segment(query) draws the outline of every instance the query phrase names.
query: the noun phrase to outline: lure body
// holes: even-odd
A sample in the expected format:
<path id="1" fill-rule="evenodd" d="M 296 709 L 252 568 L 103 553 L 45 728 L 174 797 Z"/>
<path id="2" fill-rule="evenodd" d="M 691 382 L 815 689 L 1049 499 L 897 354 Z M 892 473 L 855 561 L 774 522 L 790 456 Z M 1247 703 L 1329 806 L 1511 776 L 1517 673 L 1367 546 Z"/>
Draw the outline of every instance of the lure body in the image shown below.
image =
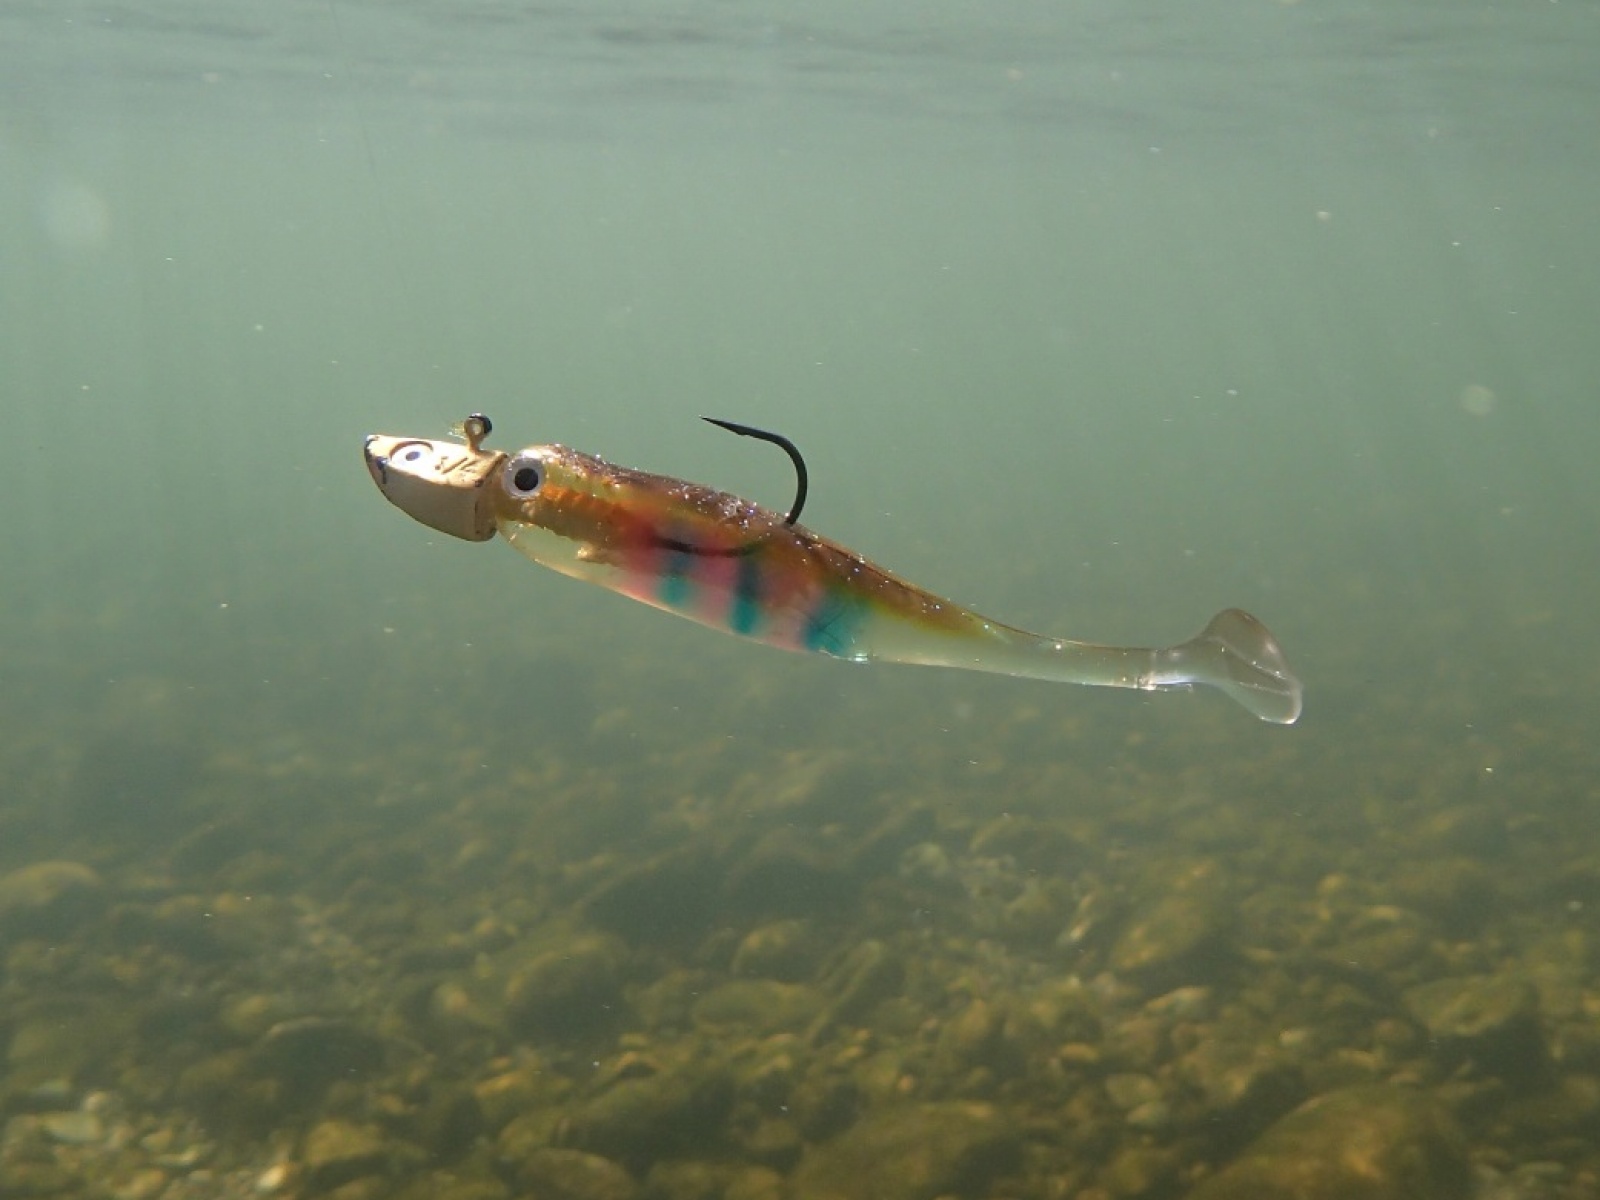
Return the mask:
<path id="1" fill-rule="evenodd" d="M 1236 608 L 1222 611 L 1192 641 L 1164 649 L 1113 647 L 1040 636 L 996 622 L 895 576 L 858 554 L 748 500 L 698 484 L 621 467 L 559 445 L 532 446 L 511 455 L 481 449 L 488 422 L 476 431 L 469 417 L 466 445 L 374 435 L 366 442 L 366 461 L 377 485 L 393 503 L 424 523 L 469 540 L 486 540 L 498 532 L 528 559 L 710 627 L 779 647 L 860 662 L 880 661 L 943 666 L 1092 685 L 1151 690 L 1202 683 L 1219 687 L 1263 720 L 1291 724 L 1301 712 L 1301 689 L 1270 632 L 1256 619 Z"/>

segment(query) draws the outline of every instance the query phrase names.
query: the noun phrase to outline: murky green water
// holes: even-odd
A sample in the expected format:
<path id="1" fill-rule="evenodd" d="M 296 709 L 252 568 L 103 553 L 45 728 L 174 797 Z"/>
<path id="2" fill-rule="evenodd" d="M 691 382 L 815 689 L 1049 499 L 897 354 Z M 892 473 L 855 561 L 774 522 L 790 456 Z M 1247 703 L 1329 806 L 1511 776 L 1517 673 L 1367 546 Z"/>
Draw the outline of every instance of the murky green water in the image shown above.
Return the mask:
<path id="1" fill-rule="evenodd" d="M 0 1196 L 402 1195 L 677 1200 L 1250 1196 L 1589 1197 L 1600 1187 L 1600 825 L 1595 816 L 1597 345 L 1600 19 L 1583 4 L 1229 4 L 1186 11 L 1101 4 L 716 6 L 12 4 L 0 10 L 0 782 Z M 1301 724 L 1270 729 L 1211 694 L 1139 696 L 907 668 L 863 669 L 751 647 L 537 570 L 506 549 L 436 537 L 383 503 L 358 455 L 369 431 L 437 437 L 472 409 L 492 414 L 499 446 L 555 441 L 785 506 L 792 482 L 779 455 L 701 425 L 705 413 L 784 431 L 811 463 L 807 523 L 939 592 L 1024 627 L 1103 642 L 1169 644 L 1235 604 L 1270 624 L 1308 687 Z M 1378 1181 L 1340 1175 L 1338 1147 L 1373 1137 Z"/>

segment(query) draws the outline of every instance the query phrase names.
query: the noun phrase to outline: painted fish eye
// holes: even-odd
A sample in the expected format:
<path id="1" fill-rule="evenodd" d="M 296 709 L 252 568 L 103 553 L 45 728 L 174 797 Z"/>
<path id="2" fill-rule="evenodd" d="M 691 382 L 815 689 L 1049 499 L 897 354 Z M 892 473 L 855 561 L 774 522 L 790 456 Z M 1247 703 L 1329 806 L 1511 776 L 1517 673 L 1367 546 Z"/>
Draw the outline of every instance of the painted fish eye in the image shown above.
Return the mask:
<path id="1" fill-rule="evenodd" d="M 390 457 L 390 461 L 410 464 L 420 462 L 429 451 L 428 443 L 417 441 L 400 444 Z"/>
<path id="2" fill-rule="evenodd" d="M 537 456 L 523 455 L 512 459 L 505 468 L 504 483 L 507 491 L 513 496 L 520 499 L 530 497 L 538 491 L 544 480 L 544 470 L 542 461 Z"/>

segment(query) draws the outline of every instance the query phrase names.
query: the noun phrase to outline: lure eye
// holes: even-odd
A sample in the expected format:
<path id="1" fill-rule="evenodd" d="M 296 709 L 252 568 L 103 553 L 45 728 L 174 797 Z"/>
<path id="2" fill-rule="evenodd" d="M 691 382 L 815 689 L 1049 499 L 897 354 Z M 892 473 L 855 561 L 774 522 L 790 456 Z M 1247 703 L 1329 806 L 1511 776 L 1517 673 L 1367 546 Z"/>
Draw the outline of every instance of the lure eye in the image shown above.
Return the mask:
<path id="1" fill-rule="evenodd" d="M 530 497 L 538 491 L 544 480 L 543 464 L 538 458 L 531 456 L 519 456 L 511 461 L 505 469 L 504 482 L 507 491 L 516 498 L 523 499 Z"/>
<path id="2" fill-rule="evenodd" d="M 427 444 L 422 442 L 401 443 L 390 457 L 391 462 L 413 464 L 422 460 L 428 452 L 429 448 Z"/>

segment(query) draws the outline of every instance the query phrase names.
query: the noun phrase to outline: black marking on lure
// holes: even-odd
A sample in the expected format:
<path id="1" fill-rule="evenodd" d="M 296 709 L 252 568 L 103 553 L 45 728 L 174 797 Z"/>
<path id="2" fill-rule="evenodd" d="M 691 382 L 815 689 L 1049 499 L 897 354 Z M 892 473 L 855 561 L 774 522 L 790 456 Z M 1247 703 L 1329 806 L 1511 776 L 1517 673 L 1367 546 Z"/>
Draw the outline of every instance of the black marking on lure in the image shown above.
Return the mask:
<path id="1" fill-rule="evenodd" d="M 765 441 L 784 449 L 795 469 L 797 481 L 795 498 L 784 521 L 785 526 L 793 526 L 798 519 L 808 495 L 808 472 L 802 454 L 792 441 L 782 435 L 740 423 L 709 417 L 702 417 L 709 423 L 738 435 Z M 715 557 L 739 557 L 751 554 L 763 544 L 766 538 L 759 538 L 738 547 L 728 548 L 705 548 L 675 538 L 655 537 L 650 540 L 655 547 L 682 554 Z M 490 417 L 482 413 L 472 413 L 462 423 L 461 431 L 471 451 L 479 452 L 482 442 L 494 431 Z M 380 470 L 386 471 L 387 460 L 379 460 Z"/>
<path id="2" fill-rule="evenodd" d="M 706 422 L 739 435 L 765 441 L 780 447 L 789 457 L 796 471 L 797 483 L 795 498 L 784 521 L 785 526 L 794 526 L 808 497 L 808 472 L 802 454 L 792 441 L 782 435 L 740 423 L 709 417 L 702 417 Z M 767 539 L 758 538 L 736 548 L 708 548 L 669 538 L 654 538 L 651 543 L 659 548 L 685 554 L 713 557 L 741 557 L 755 552 Z"/>

